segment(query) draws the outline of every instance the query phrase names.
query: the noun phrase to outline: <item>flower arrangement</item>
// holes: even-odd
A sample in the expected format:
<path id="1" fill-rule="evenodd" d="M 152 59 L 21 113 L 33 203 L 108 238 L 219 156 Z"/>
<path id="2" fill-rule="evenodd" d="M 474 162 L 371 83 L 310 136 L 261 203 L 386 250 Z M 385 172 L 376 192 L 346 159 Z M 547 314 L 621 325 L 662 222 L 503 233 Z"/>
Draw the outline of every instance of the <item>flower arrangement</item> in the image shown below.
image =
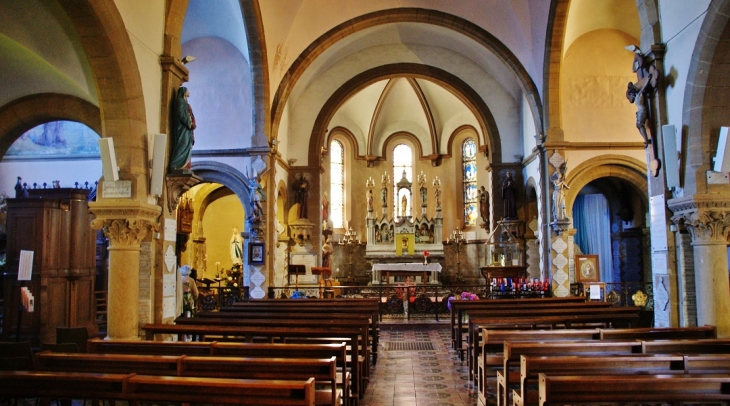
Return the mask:
<path id="1" fill-rule="evenodd" d="M 465 291 L 458 296 L 455 296 L 449 297 L 447 305 L 448 309 L 451 310 L 451 301 L 456 300 L 479 300 L 479 296 L 476 294 Z"/>
<path id="2" fill-rule="evenodd" d="M 293 299 L 305 299 L 307 298 L 305 294 L 302 291 L 296 290 L 291 294 L 290 298 Z"/>
<path id="3" fill-rule="evenodd" d="M 238 287 L 239 285 L 241 274 L 241 265 L 235 264 L 234 263 L 230 269 L 225 269 L 219 268 L 220 262 L 216 262 L 216 267 L 218 271 L 215 278 L 217 280 L 223 280 L 228 287 Z"/>
<path id="4" fill-rule="evenodd" d="M 428 258 L 430 255 L 429 251 L 425 250 L 423 251 L 424 261 L 424 265 L 428 263 Z"/>

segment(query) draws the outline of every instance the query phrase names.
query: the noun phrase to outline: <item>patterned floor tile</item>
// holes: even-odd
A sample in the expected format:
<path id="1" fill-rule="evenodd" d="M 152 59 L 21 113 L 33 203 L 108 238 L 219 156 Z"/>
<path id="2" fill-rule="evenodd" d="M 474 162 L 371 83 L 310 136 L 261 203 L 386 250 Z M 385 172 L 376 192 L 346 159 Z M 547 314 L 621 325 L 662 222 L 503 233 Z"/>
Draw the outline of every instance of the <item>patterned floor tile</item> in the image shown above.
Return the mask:
<path id="1" fill-rule="evenodd" d="M 370 371 L 370 382 L 360 406 L 398 405 L 403 406 L 411 405 L 424 406 L 479 406 L 476 387 L 468 381 L 468 370 L 465 362 L 459 361 L 458 354 L 451 349 L 451 339 L 448 323 L 438 325 L 389 325 L 380 331 L 380 347 L 378 351 L 378 364 Z M 387 351 L 387 342 L 432 342 L 434 351 Z"/>

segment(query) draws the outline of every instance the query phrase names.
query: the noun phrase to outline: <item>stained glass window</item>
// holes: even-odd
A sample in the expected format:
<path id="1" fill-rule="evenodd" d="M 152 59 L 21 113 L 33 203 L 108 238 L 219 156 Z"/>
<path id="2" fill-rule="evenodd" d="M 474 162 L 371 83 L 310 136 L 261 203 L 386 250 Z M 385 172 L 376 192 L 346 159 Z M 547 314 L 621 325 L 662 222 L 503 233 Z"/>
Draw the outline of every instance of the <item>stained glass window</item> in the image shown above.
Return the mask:
<path id="1" fill-rule="evenodd" d="M 465 226 L 475 226 L 479 214 L 477 182 L 476 149 L 476 143 L 471 137 L 463 141 L 462 148 L 463 179 L 464 201 L 464 220 Z"/>
<path id="2" fill-rule="evenodd" d="M 394 217 L 411 216 L 412 203 L 410 194 L 404 188 L 399 195 L 396 185 L 402 178 L 404 172 L 407 180 L 412 182 L 412 168 L 413 160 L 411 147 L 405 144 L 398 144 L 393 151 L 393 174 L 392 178 L 394 203 L 393 208 Z M 406 201 L 406 212 L 402 214 L 402 200 L 405 195 Z"/>
<path id="3" fill-rule="evenodd" d="M 344 198 L 345 194 L 344 185 L 344 148 L 342 143 L 337 140 L 332 140 L 330 144 L 330 194 L 329 217 L 332 222 L 332 228 L 344 228 Z"/>

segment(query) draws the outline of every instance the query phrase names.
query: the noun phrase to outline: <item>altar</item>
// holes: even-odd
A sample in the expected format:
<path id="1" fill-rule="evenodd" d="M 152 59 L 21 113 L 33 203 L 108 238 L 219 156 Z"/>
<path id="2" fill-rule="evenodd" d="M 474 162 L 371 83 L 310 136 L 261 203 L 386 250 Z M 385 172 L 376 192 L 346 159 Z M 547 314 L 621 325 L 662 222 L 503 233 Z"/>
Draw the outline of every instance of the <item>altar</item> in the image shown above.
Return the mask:
<path id="1" fill-rule="evenodd" d="M 420 283 L 426 283 L 427 279 L 429 284 L 439 284 L 439 279 L 437 274 L 441 272 L 442 266 L 438 263 L 374 263 L 372 269 L 371 285 L 378 285 L 382 283 L 382 277 L 385 276 L 385 284 L 392 284 L 391 277 L 402 276 L 420 278 Z"/>

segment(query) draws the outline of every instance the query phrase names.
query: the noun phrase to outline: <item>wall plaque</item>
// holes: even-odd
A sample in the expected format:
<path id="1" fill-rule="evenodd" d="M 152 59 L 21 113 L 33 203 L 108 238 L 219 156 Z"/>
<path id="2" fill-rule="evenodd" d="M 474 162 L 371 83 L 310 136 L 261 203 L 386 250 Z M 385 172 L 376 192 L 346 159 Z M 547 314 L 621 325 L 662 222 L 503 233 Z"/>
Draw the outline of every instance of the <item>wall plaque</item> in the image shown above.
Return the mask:
<path id="1" fill-rule="evenodd" d="M 102 184 L 102 198 L 132 198 L 132 181 L 128 180 L 122 180 L 120 181 L 104 181 Z"/>

